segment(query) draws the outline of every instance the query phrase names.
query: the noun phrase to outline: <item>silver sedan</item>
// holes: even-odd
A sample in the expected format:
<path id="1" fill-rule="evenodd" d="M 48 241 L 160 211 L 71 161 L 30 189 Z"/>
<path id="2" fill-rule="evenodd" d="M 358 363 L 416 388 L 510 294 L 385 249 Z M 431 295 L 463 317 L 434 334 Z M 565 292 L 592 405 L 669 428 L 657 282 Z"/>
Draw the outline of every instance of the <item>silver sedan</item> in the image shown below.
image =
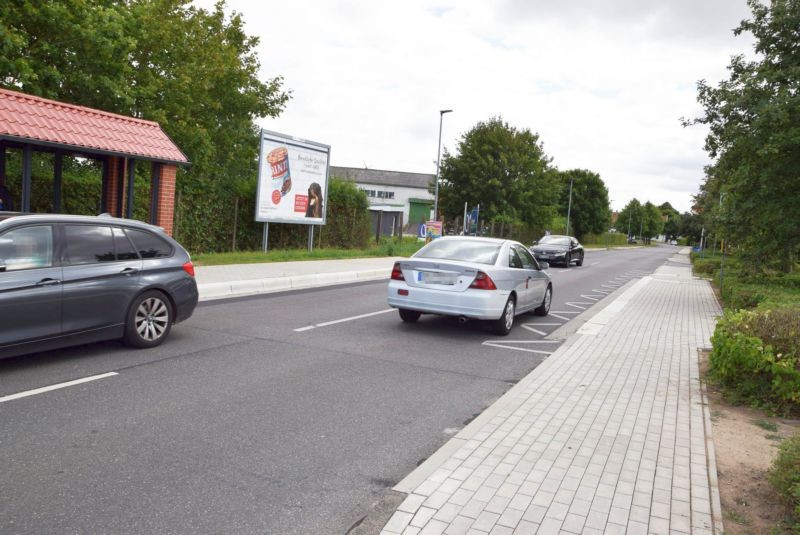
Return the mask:
<path id="1" fill-rule="evenodd" d="M 406 322 L 416 322 L 423 313 L 457 316 L 462 322 L 470 319 L 491 320 L 495 334 L 506 335 L 511 331 L 515 316 L 530 311 L 545 317 L 549 312 L 552 296 L 551 278 L 547 272 L 548 263 L 538 263 L 525 246 L 517 241 L 474 237 L 442 237 L 429 243 L 410 258 L 395 263 L 388 287 L 388 305 L 398 309 L 401 319 Z"/>

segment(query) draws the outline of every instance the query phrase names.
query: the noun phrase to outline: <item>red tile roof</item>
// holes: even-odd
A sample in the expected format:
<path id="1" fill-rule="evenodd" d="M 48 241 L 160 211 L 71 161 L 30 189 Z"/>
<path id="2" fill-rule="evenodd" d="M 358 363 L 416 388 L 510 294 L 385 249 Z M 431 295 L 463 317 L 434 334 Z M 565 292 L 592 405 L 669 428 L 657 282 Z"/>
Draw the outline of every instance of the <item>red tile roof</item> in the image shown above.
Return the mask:
<path id="1" fill-rule="evenodd" d="M 188 163 L 188 159 L 161 128 L 158 123 L 65 103 L 0 88 L 0 138 L 69 146 L 92 152 L 110 153 L 145 159 L 178 163 Z"/>

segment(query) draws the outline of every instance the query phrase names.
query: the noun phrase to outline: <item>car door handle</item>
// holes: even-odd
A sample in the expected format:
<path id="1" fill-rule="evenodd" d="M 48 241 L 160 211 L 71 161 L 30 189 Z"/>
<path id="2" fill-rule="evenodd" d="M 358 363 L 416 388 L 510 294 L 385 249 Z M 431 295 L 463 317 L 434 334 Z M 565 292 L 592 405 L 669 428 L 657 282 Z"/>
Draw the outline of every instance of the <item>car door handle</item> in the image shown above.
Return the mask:
<path id="1" fill-rule="evenodd" d="M 121 273 L 122 274 L 129 276 L 138 273 L 139 271 L 138 269 L 129 267 L 122 270 Z"/>
<path id="2" fill-rule="evenodd" d="M 45 278 L 36 283 L 36 286 L 40 287 L 47 286 L 51 286 L 60 284 L 62 282 L 58 279 L 49 278 Z"/>

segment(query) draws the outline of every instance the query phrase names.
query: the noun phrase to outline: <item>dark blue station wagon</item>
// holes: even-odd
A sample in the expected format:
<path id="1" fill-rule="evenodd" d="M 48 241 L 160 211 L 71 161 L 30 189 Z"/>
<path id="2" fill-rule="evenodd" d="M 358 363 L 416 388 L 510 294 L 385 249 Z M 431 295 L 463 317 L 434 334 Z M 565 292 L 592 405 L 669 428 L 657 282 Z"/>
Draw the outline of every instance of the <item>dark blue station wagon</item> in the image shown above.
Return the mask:
<path id="1" fill-rule="evenodd" d="M 117 338 L 134 347 L 153 347 L 164 341 L 173 324 L 190 318 L 199 300 L 193 265 L 188 252 L 158 227 L 136 221 L 102 216 L 32 215 L 3 214 L 0 224 L 0 357 L 4 357 Z"/>

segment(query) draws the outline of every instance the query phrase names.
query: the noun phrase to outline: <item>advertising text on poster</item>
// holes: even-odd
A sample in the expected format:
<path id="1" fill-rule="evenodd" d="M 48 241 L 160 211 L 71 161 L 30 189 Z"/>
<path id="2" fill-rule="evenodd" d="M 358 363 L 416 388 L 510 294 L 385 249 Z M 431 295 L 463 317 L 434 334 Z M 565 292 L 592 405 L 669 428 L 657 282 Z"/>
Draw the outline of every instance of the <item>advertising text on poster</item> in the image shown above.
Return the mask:
<path id="1" fill-rule="evenodd" d="M 261 136 L 256 212 L 256 221 L 264 222 L 324 225 L 326 220 L 327 196 L 329 168 L 330 146 L 263 130 Z"/>

